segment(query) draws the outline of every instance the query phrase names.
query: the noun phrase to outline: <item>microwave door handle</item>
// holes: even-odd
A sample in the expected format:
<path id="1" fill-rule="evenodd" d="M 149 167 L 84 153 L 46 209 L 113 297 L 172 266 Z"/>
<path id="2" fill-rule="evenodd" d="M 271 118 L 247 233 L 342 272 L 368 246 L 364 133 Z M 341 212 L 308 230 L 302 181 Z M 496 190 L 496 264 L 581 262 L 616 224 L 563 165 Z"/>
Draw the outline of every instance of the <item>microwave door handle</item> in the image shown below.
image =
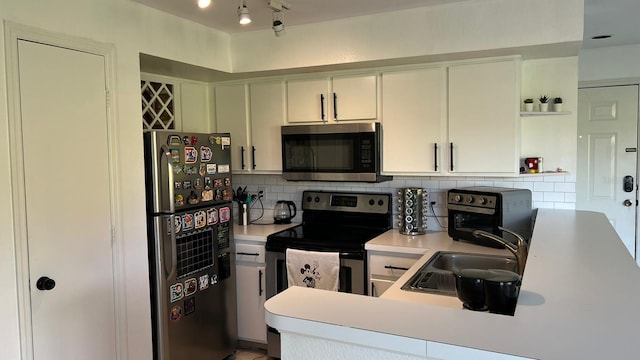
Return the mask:
<path id="1" fill-rule="evenodd" d="M 173 172 L 174 174 L 173 167 L 171 157 L 171 152 L 169 148 L 164 144 L 161 148 L 162 152 L 162 156 L 166 159 L 167 167 L 167 176 L 168 194 L 169 212 L 174 214 L 175 210 L 175 202 L 174 185 Z"/>

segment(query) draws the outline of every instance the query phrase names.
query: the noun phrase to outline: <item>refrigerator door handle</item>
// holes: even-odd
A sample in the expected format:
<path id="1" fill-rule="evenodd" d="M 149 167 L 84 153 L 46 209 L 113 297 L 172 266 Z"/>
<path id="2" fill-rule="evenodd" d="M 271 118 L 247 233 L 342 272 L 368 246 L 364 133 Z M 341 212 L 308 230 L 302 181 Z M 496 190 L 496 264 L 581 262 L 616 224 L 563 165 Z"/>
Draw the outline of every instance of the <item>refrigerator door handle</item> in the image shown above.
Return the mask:
<path id="1" fill-rule="evenodd" d="M 171 266 L 168 276 L 167 274 L 167 279 L 170 279 L 174 277 L 176 273 L 177 263 L 177 254 L 176 249 L 177 245 L 176 240 L 175 228 L 173 224 L 175 224 L 175 215 L 171 214 L 170 217 L 170 222 L 171 226 L 170 226 L 171 254 Z"/>
<path id="2" fill-rule="evenodd" d="M 167 168 L 168 190 L 169 197 L 168 201 L 169 205 L 169 212 L 175 212 L 175 196 L 174 192 L 173 169 L 172 161 L 171 157 L 171 153 L 169 149 L 166 145 L 162 145 L 161 149 L 163 153 L 162 156 L 164 156 L 166 160 L 167 164 Z M 174 237 L 176 236 L 172 230 L 172 233 Z"/>
<path id="3" fill-rule="evenodd" d="M 174 226 L 175 222 L 175 216 L 174 214 L 166 216 L 159 216 L 154 218 L 154 222 L 156 245 L 158 250 L 157 259 L 158 263 L 156 268 L 158 273 L 157 276 L 160 282 L 168 281 L 175 276 L 177 268 L 176 237 Z M 170 250 L 165 246 L 166 234 L 168 233 L 170 241 Z M 170 262 L 168 261 L 166 251 L 169 251 L 170 258 Z M 162 278 L 160 272 L 164 273 L 165 279 Z M 168 228 L 165 229 L 163 224 L 167 224 Z"/>

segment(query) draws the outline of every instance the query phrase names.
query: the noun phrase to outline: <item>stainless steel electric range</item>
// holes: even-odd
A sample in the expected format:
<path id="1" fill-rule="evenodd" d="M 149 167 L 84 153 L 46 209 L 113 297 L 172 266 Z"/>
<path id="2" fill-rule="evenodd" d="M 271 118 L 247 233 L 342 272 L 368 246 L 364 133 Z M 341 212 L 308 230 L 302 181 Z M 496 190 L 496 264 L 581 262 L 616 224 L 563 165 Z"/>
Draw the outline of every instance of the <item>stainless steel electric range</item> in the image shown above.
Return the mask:
<path id="1" fill-rule="evenodd" d="M 288 288 L 285 253 L 287 248 L 310 251 L 338 252 L 340 254 L 339 291 L 367 295 L 366 277 L 367 271 L 365 243 L 392 228 L 392 195 L 387 193 L 338 192 L 319 191 L 304 191 L 302 199 L 303 221 L 301 225 L 271 235 L 267 238 L 266 249 L 266 283 L 267 299 Z M 268 346 L 268 356 L 280 358 L 280 336 L 276 329 L 268 328 L 267 338 Z"/>

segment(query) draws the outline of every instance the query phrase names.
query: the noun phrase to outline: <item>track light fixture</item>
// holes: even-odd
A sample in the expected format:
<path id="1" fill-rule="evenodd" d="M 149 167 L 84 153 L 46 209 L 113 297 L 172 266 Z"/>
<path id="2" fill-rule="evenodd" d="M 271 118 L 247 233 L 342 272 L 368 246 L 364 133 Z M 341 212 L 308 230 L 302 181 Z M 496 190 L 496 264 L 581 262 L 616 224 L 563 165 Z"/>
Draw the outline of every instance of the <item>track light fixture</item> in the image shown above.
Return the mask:
<path id="1" fill-rule="evenodd" d="M 250 19 L 248 7 L 247 8 L 245 0 L 240 0 L 240 4 L 238 8 L 239 24 L 244 25 L 251 23 L 251 19 Z"/>
<path id="2" fill-rule="evenodd" d="M 272 28 L 276 37 L 280 37 L 284 35 L 285 34 L 284 19 L 284 13 L 280 11 L 276 11 L 274 10 L 272 14 Z"/>

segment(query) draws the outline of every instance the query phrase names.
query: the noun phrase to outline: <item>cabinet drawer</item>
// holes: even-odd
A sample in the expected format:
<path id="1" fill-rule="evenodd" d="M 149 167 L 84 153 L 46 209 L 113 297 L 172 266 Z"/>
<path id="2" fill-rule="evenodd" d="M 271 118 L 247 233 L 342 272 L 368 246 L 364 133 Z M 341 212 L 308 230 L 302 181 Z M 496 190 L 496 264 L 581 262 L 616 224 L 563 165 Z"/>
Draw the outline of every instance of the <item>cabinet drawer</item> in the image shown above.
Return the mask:
<path id="1" fill-rule="evenodd" d="M 375 255 L 371 255 L 369 258 L 369 262 L 370 274 L 373 276 L 384 276 L 390 278 L 398 278 L 404 274 L 417 260 L 420 256 L 413 256 L 409 255 L 399 256 Z"/>
<path id="2" fill-rule="evenodd" d="M 379 297 L 380 296 L 388 289 L 394 284 L 394 281 L 384 280 L 371 280 L 371 287 L 370 292 L 371 296 L 375 297 Z"/>
<path id="3" fill-rule="evenodd" d="M 236 261 L 240 262 L 265 263 L 265 245 L 249 244 L 244 244 L 240 243 L 236 245 Z"/>

